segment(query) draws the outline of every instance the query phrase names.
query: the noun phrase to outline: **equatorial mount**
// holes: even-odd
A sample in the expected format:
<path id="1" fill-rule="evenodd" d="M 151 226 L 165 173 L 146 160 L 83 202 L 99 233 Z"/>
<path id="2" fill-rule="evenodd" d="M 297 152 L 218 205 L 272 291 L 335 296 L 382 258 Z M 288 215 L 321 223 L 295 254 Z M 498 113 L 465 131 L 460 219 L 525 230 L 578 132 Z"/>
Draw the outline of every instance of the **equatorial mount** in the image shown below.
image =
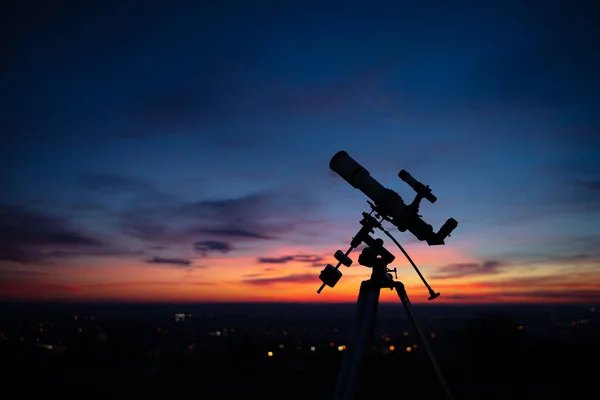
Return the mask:
<path id="1" fill-rule="evenodd" d="M 349 339 L 347 351 L 344 356 L 338 378 L 334 395 L 334 399 L 354 399 L 354 393 L 361 361 L 373 335 L 380 292 L 384 287 L 396 291 L 412 325 L 421 341 L 429 358 L 433 365 L 441 385 L 445 392 L 448 399 L 453 400 L 452 394 L 435 357 L 419 324 L 403 283 L 397 280 L 397 268 L 391 269 L 387 266 L 395 260 L 395 256 L 385 248 L 383 240 L 371 236 L 376 227 L 389 236 L 407 258 L 429 291 L 429 301 L 439 297 L 440 293 L 436 293 L 428 284 L 410 257 L 393 236 L 382 227 L 381 222 L 387 218 L 378 215 L 376 206 L 372 203 L 368 202 L 372 209 L 371 213 L 362 212 L 363 219 L 359 222 L 362 226 L 356 235 L 352 238 L 349 249 L 345 253 L 340 250 L 335 251 L 334 256 L 338 262 L 336 266 L 329 264 L 321 271 L 320 278 L 323 283 L 316 293 L 320 293 L 326 285 L 333 288 L 343 275 L 339 268 L 343 263 L 347 268 L 351 266 L 353 262 L 349 255 L 352 250 L 364 243 L 366 246 L 358 257 L 358 263 L 363 266 L 371 268 L 371 278 L 361 283 L 357 304 L 357 327 Z"/>
<path id="2" fill-rule="evenodd" d="M 391 221 L 384 214 L 379 212 L 377 206 L 370 201 L 367 202 L 371 208 L 371 213 L 362 212 L 363 219 L 359 223 L 363 226 L 352 239 L 350 243 L 350 246 L 346 252 L 339 250 L 335 252 L 334 257 L 338 262 L 336 266 L 329 264 L 321 271 L 319 278 L 323 283 L 317 291 L 320 295 L 325 286 L 334 287 L 343 275 L 339 268 L 343 265 L 350 267 L 354 261 L 348 256 L 352 251 L 363 243 L 367 246 L 362 252 L 358 259 L 359 264 L 365 266 L 370 267 L 376 263 L 383 263 L 387 265 L 394 261 L 395 256 L 384 247 L 382 239 L 375 239 L 371 235 L 376 227 L 386 234 L 402 252 L 415 270 L 429 292 L 429 301 L 441 296 L 439 292 L 436 293 L 430 286 L 416 265 L 408 254 L 395 238 L 382 226 L 382 221 Z M 385 273 L 394 272 L 397 280 L 397 270 L 386 268 Z M 416 210 L 418 210 L 418 203 L 422 197 L 418 195 L 413 204 L 416 203 Z M 373 255 L 376 254 L 375 259 Z"/>

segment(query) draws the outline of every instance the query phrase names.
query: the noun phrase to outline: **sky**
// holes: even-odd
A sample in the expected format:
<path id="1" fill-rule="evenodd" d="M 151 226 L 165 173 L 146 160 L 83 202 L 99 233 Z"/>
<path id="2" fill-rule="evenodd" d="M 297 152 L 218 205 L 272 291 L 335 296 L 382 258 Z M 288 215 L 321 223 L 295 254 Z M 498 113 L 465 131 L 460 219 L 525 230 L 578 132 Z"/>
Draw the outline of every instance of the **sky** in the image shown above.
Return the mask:
<path id="1" fill-rule="evenodd" d="M 329 160 L 338 150 L 345 150 L 381 183 L 411 202 L 415 192 L 396 176 L 402 168 L 432 188 L 439 201 L 421 204 L 422 217 L 437 230 L 449 216 L 460 223 L 444 246 L 429 246 L 387 224 L 440 295 L 438 303 L 600 302 L 600 58 L 599 5 L 589 1 L 367 1 L 263 1 L 8 1 L 1 6 L 0 140 L 0 299 L 35 301 L 200 301 L 355 302 L 361 281 L 369 278 L 370 270 L 357 264 L 358 251 L 337 286 L 317 294 L 320 272 L 338 249 L 345 250 L 360 227 L 361 212 L 368 211 L 367 197 L 329 169 Z M 377 234 L 397 257 L 393 263 L 414 302 L 426 302 L 428 294 L 406 260 L 385 235 Z M 384 291 L 381 302 L 398 301 L 393 292 Z"/>

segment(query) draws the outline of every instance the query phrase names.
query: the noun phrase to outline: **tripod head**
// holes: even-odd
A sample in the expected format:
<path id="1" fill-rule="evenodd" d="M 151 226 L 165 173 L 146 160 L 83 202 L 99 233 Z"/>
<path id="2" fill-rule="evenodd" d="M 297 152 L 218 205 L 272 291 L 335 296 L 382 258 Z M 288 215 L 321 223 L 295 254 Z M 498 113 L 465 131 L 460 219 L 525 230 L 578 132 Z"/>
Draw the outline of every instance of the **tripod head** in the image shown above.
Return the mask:
<path id="1" fill-rule="evenodd" d="M 383 240 L 378 238 L 376 239 L 371 236 L 375 228 L 378 228 L 391 238 L 407 258 L 417 273 L 428 290 L 430 295 L 429 301 L 439 297 L 440 293 L 436 293 L 429 285 L 406 251 L 402 247 L 381 225 L 381 221 L 389 220 L 380 214 L 375 204 L 367 201 L 372 209 L 370 213 L 362 212 L 363 219 L 359 223 L 363 226 L 352 239 L 349 248 L 345 253 L 340 250 L 335 251 L 334 256 L 338 262 L 336 266 L 329 264 L 321 271 L 319 278 L 323 283 L 316 293 L 320 293 L 326 285 L 333 288 L 343 275 L 339 268 L 343 263 L 347 268 L 351 266 L 353 262 L 349 255 L 351 251 L 364 243 L 367 247 L 362 252 L 358 259 L 359 264 L 364 266 L 373 268 L 372 279 L 388 279 L 390 283 L 393 281 L 389 272 L 396 273 L 396 269 L 390 269 L 386 266 L 395 260 L 395 256 L 383 246 Z"/>
<path id="2" fill-rule="evenodd" d="M 331 158 L 330 168 L 355 188 L 361 190 L 377 207 L 378 213 L 393 224 L 402 232 L 409 231 L 421 241 L 425 241 L 430 245 L 444 245 L 446 239 L 459 224 L 455 219 L 449 218 L 443 225 L 438 232 L 434 232 L 432 226 L 426 223 L 418 213 L 421 200 L 424 198 L 433 203 L 438 199 L 432 193 L 430 187 L 418 181 L 405 170 L 401 170 L 398 175 L 402 180 L 412 187 L 416 194 L 415 199 L 408 206 L 398 193 L 383 186 L 371 176 L 369 172 L 344 151 L 340 151 Z"/>

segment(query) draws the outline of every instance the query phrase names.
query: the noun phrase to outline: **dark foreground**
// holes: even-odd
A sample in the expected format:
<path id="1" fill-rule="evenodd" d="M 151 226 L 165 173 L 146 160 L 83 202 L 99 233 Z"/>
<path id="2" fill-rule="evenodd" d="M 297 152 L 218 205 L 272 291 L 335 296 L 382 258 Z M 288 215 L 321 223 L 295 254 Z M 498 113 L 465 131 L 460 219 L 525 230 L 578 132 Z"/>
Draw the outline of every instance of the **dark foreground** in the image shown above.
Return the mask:
<path id="1" fill-rule="evenodd" d="M 184 395 L 199 398 L 214 396 L 222 398 L 332 399 L 337 374 L 353 322 L 354 305 L 260 305 L 101 305 L 95 304 L 57 305 L 0 304 L 0 366 L 5 390 L 25 396 L 39 395 L 66 398 L 164 398 Z M 558 306 L 481 307 L 423 305 L 415 307 L 425 331 L 457 399 L 558 399 L 597 394 L 596 373 L 600 350 L 600 322 L 594 305 Z M 364 362 L 357 388 L 357 397 L 391 396 L 406 399 L 443 399 L 443 393 L 421 344 L 399 305 L 381 305 L 372 349 Z"/>

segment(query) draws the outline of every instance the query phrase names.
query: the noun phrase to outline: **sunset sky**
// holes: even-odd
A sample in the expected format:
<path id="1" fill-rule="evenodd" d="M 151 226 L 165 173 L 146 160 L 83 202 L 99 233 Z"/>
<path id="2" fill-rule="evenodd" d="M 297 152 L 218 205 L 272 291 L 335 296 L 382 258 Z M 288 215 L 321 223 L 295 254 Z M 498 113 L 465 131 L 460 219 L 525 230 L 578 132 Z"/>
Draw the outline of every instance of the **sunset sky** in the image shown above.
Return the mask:
<path id="1" fill-rule="evenodd" d="M 430 246 L 388 225 L 441 296 L 436 302 L 600 302 L 600 68 L 598 6 L 588 1 L 383 2 L 268 2 L 116 1 L 91 2 L 10 0 L 0 11 L 2 57 L 0 88 L 0 300 L 257 301 L 355 302 L 360 282 L 371 273 L 355 261 L 335 288 L 317 294 L 319 272 L 356 233 L 367 198 L 329 169 L 329 159 L 344 149 L 378 180 L 410 202 L 415 192 L 396 176 L 402 168 L 433 188 L 437 203 L 422 202 L 421 215 L 437 230 L 446 219 L 453 216 L 460 224 L 445 246 Z M 388 248 L 398 256 L 394 263 L 414 302 L 426 301 L 427 292 L 400 252 L 381 234 Z M 385 291 L 381 301 L 397 301 L 392 292 Z"/>

